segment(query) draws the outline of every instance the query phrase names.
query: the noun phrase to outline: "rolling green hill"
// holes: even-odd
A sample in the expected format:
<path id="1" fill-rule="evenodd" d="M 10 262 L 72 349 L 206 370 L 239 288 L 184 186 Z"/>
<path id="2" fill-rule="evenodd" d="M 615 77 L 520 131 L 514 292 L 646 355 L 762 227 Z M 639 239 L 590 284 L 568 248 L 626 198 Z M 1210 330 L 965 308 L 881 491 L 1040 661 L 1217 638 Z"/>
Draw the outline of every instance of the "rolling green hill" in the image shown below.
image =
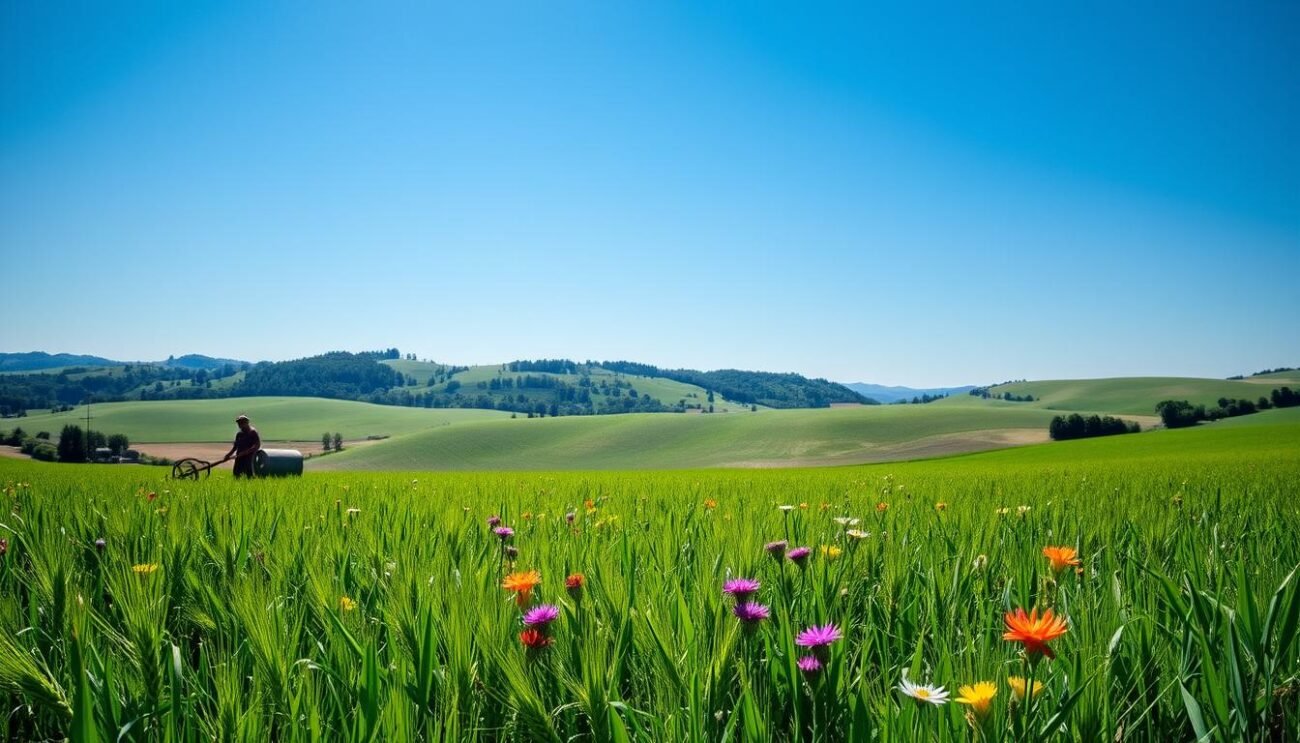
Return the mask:
<path id="1" fill-rule="evenodd" d="M 126 434 L 132 442 L 222 442 L 230 440 L 236 430 L 232 419 L 239 413 L 248 414 L 267 441 L 316 440 L 324 431 L 339 432 L 348 440 L 377 436 L 408 434 L 458 423 L 508 418 L 508 413 L 478 410 L 406 408 L 318 398 L 256 397 L 244 398 L 107 403 L 93 406 L 91 425 L 95 430 Z M 46 430 L 56 437 L 64 424 L 85 425 L 85 406 L 80 406 L 69 412 L 36 414 L 5 422 L 11 425 L 20 425 L 30 433 Z"/>
<path id="2" fill-rule="evenodd" d="M 1035 402 L 1004 403 L 1008 405 L 1034 407 L 1060 411 L 1084 411 L 1149 416 L 1155 415 L 1155 405 L 1164 400 L 1187 400 L 1193 404 L 1212 406 L 1221 397 L 1255 400 L 1270 393 L 1270 381 L 1221 380 L 1171 377 L 1134 377 L 1081 380 L 1053 380 L 1010 383 L 991 388 L 991 392 L 1034 396 Z M 959 404 L 966 402 L 956 396 L 940 403 Z M 1275 386 L 1282 386 L 1280 378 Z M 971 400 L 979 399 L 966 395 Z"/>
<path id="3" fill-rule="evenodd" d="M 1052 413 L 1040 409 L 1003 407 L 866 406 L 851 408 L 773 411 L 743 415 L 652 415 L 596 416 L 475 422 L 400 437 L 377 445 L 338 454 L 311 464 L 314 469 L 459 469 L 463 470 L 614 469 L 783 466 L 847 464 L 969 451 L 1043 440 Z"/>

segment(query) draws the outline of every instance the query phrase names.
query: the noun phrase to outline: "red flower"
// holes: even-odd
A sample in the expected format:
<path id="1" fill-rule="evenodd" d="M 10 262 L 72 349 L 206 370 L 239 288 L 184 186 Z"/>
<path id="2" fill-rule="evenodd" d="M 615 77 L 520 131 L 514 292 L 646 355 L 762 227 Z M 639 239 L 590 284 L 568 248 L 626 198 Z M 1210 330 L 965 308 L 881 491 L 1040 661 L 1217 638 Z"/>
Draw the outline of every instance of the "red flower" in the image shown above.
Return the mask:
<path id="1" fill-rule="evenodd" d="M 537 629 L 529 628 L 521 632 L 519 636 L 521 643 L 527 648 L 531 650 L 538 650 L 543 649 L 552 644 L 553 639 L 547 636 Z"/>

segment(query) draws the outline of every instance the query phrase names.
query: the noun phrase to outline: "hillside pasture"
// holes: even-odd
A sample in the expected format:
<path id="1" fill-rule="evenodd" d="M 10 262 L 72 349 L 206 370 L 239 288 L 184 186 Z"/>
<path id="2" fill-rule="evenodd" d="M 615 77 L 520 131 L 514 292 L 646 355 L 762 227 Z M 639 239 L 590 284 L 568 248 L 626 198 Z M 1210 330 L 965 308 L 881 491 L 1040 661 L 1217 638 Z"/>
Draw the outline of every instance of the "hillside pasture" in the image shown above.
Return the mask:
<path id="1" fill-rule="evenodd" d="M 1269 394 L 1269 389 L 1256 382 L 1174 377 L 1133 377 L 1097 379 L 1029 381 L 991 387 L 991 392 L 1034 396 L 1034 402 L 1009 404 L 1061 411 L 1086 411 L 1116 414 L 1152 416 L 1158 403 L 1164 400 L 1183 400 L 1212 407 L 1220 397 L 1253 400 Z"/>

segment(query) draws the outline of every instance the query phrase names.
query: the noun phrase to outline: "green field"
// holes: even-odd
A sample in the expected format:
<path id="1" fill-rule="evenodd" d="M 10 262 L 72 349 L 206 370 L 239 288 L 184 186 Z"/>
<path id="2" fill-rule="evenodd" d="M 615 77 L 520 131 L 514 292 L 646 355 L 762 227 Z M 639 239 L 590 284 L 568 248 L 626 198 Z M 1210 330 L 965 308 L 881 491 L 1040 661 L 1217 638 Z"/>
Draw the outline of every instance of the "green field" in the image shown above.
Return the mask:
<path id="1" fill-rule="evenodd" d="M 290 480 L 172 482 L 161 468 L 0 462 L 0 536 L 0 727 L 11 740 L 715 740 L 971 740 L 970 706 L 919 704 L 898 691 L 903 677 L 947 688 L 988 680 L 996 691 L 986 713 L 972 718 L 986 740 L 1285 740 L 1300 728 L 1300 593 L 1294 576 L 1300 545 L 1300 413 L 1288 409 L 1182 430 L 1044 445 L 936 460 L 808 470 L 525 473 L 312 473 Z M 1004 640 L 1004 613 L 1017 608 L 1051 609 L 1066 620 L 1064 634 L 1048 643 L 1055 657 L 1031 662 L 1019 643 Z M 522 634 L 522 609 L 501 586 L 506 573 L 536 569 L 541 583 L 524 605 L 555 605 L 559 617 L 534 636 Z M 743 628 L 721 587 L 737 576 L 754 578 L 768 617 Z M 780 539 L 813 548 L 805 568 L 764 553 L 764 543 Z M 813 653 L 794 642 L 805 628 L 833 623 L 841 637 Z M 1079 565 L 1055 574 L 1042 550 L 1056 544 L 1076 549 Z M 494 514 L 514 528 L 510 555 L 484 521 Z M 1007 679 L 1031 676 L 1045 691 L 1018 701 Z M 820 655 L 820 671 L 800 671 L 796 659 Z M 584 574 L 582 592 L 565 591 L 565 575 Z"/>
<path id="2" fill-rule="evenodd" d="M 508 418 L 509 414 L 494 411 L 410 408 L 315 398 L 281 397 L 240 398 L 107 403 L 92 406 L 92 428 L 106 432 L 126 434 L 132 442 L 224 442 L 232 439 L 235 429 L 233 418 L 240 413 L 248 414 L 267 441 L 315 440 L 325 431 L 340 432 L 347 440 L 363 439 L 369 436 L 393 436 L 442 427 L 455 423 Z M 20 425 L 30 433 L 47 431 L 56 436 L 65 424 L 85 425 L 85 406 L 80 406 L 69 412 L 36 414 L 6 422 L 12 425 Z"/>
<path id="3" fill-rule="evenodd" d="M 809 410 L 786 410 L 730 415 L 653 414 L 526 419 L 472 423 L 400 437 L 365 449 L 334 455 L 311 466 L 334 469 L 448 469 L 471 470 L 504 469 L 674 469 L 700 467 L 751 467 L 844 464 L 935 455 L 1003 446 L 1011 433 L 1041 438 L 1052 415 L 1049 411 L 1008 407 L 943 407 L 919 406 L 871 406 Z"/>
<path id="4" fill-rule="evenodd" d="M 1112 378 L 1089 380 L 1056 380 L 1013 383 L 990 388 L 994 393 L 1030 394 L 1036 398 L 1034 402 L 1005 404 L 1034 406 L 1053 410 L 1082 411 L 1150 416 L 1155 415 L 1155 405 L 1164 400 L 1187 400 L 1193 404 L 1204 404 L 1212 408 L 1221 397 L 1254 401 L 1263 396 L 1267 397 L 1273 387 L 1269 386 L 1276 378 L 1279 387 L 1287 377 L 1280 375 L 1272 378 L 1258 376 L 1254 381 L 1167 377 Z M 961 401 L 960 396 L 941 402 L 947 404 Z"/>

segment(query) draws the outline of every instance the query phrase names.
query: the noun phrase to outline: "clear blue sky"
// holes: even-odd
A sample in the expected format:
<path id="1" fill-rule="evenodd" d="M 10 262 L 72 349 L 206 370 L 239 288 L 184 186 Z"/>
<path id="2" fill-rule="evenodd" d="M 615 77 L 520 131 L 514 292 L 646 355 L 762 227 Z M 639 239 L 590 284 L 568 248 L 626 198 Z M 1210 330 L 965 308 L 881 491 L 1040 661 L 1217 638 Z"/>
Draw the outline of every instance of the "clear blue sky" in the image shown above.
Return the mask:
<path id="1" fill-rule="evenodd" d="M 482 363 L 532 357 L 623 358 L 670 366 L 751 368 L 912 386 L 1155 373 L 1219 376 L 1300 361 L 1300 3 L 1226 3 L 984 3 L 890 11 L 846 5 L 742 3 L 271 3 L 74 3 L 5 1 L 0 19 L 0 266 L 5 296 L 0 351 L 66 351 L 140 360 L 192 352 L 259 360 L 392 346 L 443 362 Z"/>

